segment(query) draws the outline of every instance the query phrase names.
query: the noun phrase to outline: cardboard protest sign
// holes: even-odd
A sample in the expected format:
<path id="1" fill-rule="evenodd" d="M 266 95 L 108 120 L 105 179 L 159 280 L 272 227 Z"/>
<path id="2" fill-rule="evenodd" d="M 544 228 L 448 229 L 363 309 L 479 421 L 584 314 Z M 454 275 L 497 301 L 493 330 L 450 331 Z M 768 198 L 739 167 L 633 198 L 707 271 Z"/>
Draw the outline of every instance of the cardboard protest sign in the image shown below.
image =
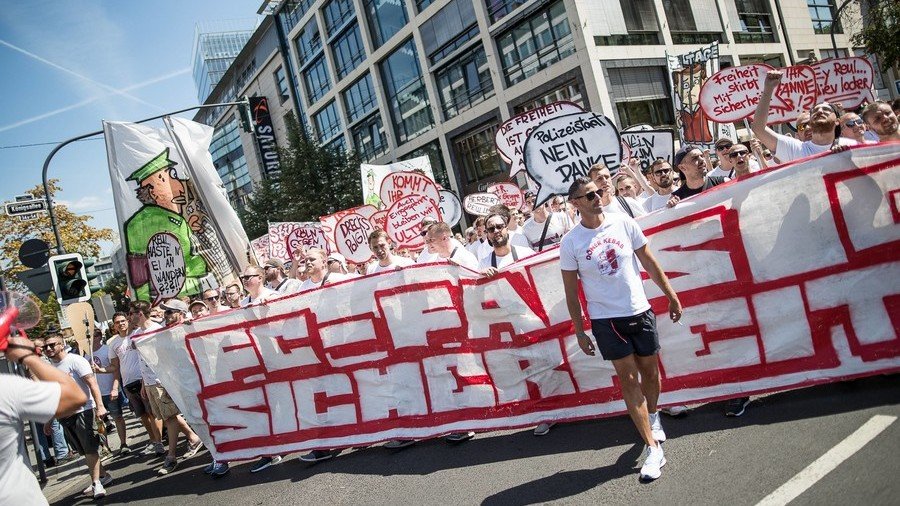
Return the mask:
<path id="1" fill-rule="evenodd" d="M 533 426 L 541 422 L 585 419 L 625 412 L 612 364 L 581 352 L 566 307 L 556 247 L 514 263 L 493 278 L 468 278 L 462 268 L 447 264 L 419 265 L 349 280 L 248 308 L 234 310 L 136 337 L 137 348 L 216 460 L 231 461 L 324 448 L 360 446 L 393 439 L 421 439 L 468 430 L 484 431 Z M 891 210 L 900 170 L 896 145 L 863 146 L 771 169 L 709 190 L 670 210 L 637 218 L 684 308 L 683 326 L 658 316 L 662 394 L 666 404 L 690 404 L 770 392 L 900 370 L 900 330 L 896 325 L 900 287 L 900 239 Z M 643 285 L 655 313 L 665 315 L 668 301 L 649 278 Z M 815 210 L 816 226 L 810 226 L 810 209 Z"/>
<path id="2" fill-rule="evenodd" d="M 274 258 L 286 262 L 291 261 L 293 252 L 303 247 L 310 248 L 314 247 L 329 250 L 326 237 L 319 223 L 311 222 L 276 222 L 269 224 L 269 258 Z"/>
<path id="3" fill-rule="evenodd" d="M 620 132 L 623 144 L 629 146 L 630 153 L 630 157 L 634 157 L 640 160 L 642 172 L 646 172 L 654 160 L 661 158 L 672 164 L 675 150 L 674 147 L 674 131 L 670 130 L 647 130 L 633 131 L 628 130 Z M 629 158 L 623 155 L 623 159 Z"/>
<path id="4" fill-rule="evenodd" d="M 486 216 L 488 213 L 491 206 L 502 203 L 501 198 L 492 193 L 481 192 L 479 193 L 473 193 L 466 195 L 463 200 L 463 209 L 470 214 L 478 216 Z"/>
<path id="5" fill-rule="evenodd" d="M 558 116 L 583 112 L 583 108 L 573 102 L 563 101 L 557 101 L 522 113 L 511 118 L 500 125 L 495 136 L 495 145 L 498 152 L 503 159 L 510 164 L 510 177 L 521 171 L 525 170 L 523 151 L 525 142 L 531 130 L 543 122 Z"/>
<path id="6" fill-rule="evenodd" d="M 379 229 L 386 230 L 386 227 L 388 210 L 379 210 L 371 215 L 369 218 L 370 223 L 372 224 L 374 228 Z"/>
<path id="7" fill-rule="evenodd" d="M 598 162 L 607 166 L 614 175 L 621 163 L 622 153 L 621 140 L 617 129 L 610 119 L 603 115 L 591 112 L 585 112 L 558 117 L 542 123 L 529 134 L 525 147 L 525 162 L 528 173 L 540 186 L 534 205 L 541 205 L 556 194 L 566 194 L 571 183 L 579 176 L 587 176 L 590 167 Z"/>
<path id="8" fill-rule="evenodd" d="M 461 220 L 463 208 L 459 198 L 456 193 L 450 190 L 440 190 L 440 198 L 439 209 L 442 220 L 452 227 L 456 225 Z"/>
<path id="9" fill-rule="evenodd" d="M 711 76 L 703 85 L 700 92 L 700 105 L 705 113 L 711 120 L 722 123 L 735 122 L 752 116 L 758 106 L 767 72 L 773 68 L 764 64 L 752 64 L 726 68 Z"/>
<path id="10" fill-rule="evenodd" d="M 326 240 L 330 247 L 336 248 L 335 237 L 336 226 L 339 219 L 347 214 L 355 212 L 369 219 L 377 210 L 376 206 L 369 205 L 364 205 L 353 208 L 343 210 L 332 214 L 320 217 L 320 225 L 325 236 Z"/>
<path id="11" fill-rule="evenodd" d="M 439 209 L 436 203 L 426 196 L 420 195 L 408 195 L 395 202 L 388 210 L 386 228 L 387 233 L 398 247 L 416 249 L 424 246 L 424 237 L 420 236 L 422 219 L 430 217 L 437 221 L 441 220 Z"/>
<path id="12" fill-rule="evenodd" d="M 513 210 L 520 210 L 524 202 L 524 194 L 517 184 L 509 182 L 495 183 L 487 188 L 487 192 L 497 195 L 500 199 L 502 204 Z"/>
<path id="13" fill-rule="evenodd" d="M 341 218 L 336 224 L 335 239 L 337 252 L 344 256 L 348 260 L 355 263 L 363 263 L 372 258 L 372 252 L 368 244 L 368 236 L 375 228 L 367 217 L 357 213 L 349 213 Z"/>
<path id="14" fill-rule="evenodd" d="M 186 280 L 186 271 L 183 251 L 180 242 L 174 234 L 167 232 L 162 232 L 152 235 L 146 249 L 150 275 L 150 279 L 156 298 L 153 302 L 154 305 L 165 299 L 174 298 L 181 292 Z"/>
<path id="15" fill-rule="evenodd" d="M 719 46 L 717 41 L 690 52 L 678 55 L 671 55 L 666 52 L 666 57 L 671 79 L 671 88 L 679 137 L 682 143 L 696 145 L 712 149 L 714 141 L 722 136 L 736 137 L 733 125 L 729 123 L 716 123 L 711 121 L 700 105 L 699 98 L 701 88 L 709 77 L 719 71 Z"/>
<path id="16" fill-rule="evenodd" d="M 363 204 L 375 206 L 376 210 L 385 209 L 389 206 L 382 202 L 380 196 L 380 190 L 384 177 L 393 172 L 421 172 L 434 182 L 435 177 L 432 169 L 430 159 L 426 154 L 412 159 L 400 161 L 385 165 L 360 164 L 362 187 Z"/>
<path id="17" fill-rule="evenodd" d="M 874 74 L 873 65 L 864 57 L 846 57 L 844 58 L 833 58 L 817 62 L 811 65 L 816 75 L 816 80 L 818 87 L 818 102 L 839 103 L 845 109 L 852 109 L 857 107 L 865 101 L 873 101 L 872 89 Z"/>
<path id="18" fill-rule="evenodd" d="M 269 243 L 268 234 L 267 234 L 251 241 L 251 248 L 252 252 L 255 256 L 257 265 L 261 265 L 270 257 L 269 252 Z"/>
<path id="19" fill-rule="evenodd" d="M 437 204 L 440 200 L 437 185 L 428 177 L 419 173 L 402 171 L 400 172 L 394 172 L 385 176 L 382 182 L 379 194 L 382 202 L 389 206 L 404 197 L 410 195 L 422 195 L 427 197 Z"/>
<path id="20" fill-rule="evenodd" d="M 815 72 L 812 67 L 805 65 L 796 65 L 779 69 L 783 74 L 782 81 L 776 89 L 771 100 L 769 114 L 767 118 L 767 124 L 775 124 L 795 121 L 801 113 L 809 111 L 817 102 L 818 92 Z"/>

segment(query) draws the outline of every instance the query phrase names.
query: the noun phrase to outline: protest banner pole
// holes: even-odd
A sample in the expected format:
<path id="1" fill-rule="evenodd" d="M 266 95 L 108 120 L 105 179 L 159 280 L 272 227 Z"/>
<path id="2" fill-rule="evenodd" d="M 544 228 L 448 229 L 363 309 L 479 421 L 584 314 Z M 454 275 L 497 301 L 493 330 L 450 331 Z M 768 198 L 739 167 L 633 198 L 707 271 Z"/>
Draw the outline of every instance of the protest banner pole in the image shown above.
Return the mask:
<path id="1" fill-rule="evenodd" d="M 55 237 L 57 254 L 65 254 L 52 201 L 50 197 L 48 175 L 49 165 L 55 154 L 68 144 L 98 135 L 103 134 L 105 130 L 100 130 L 77 136 L 64 141 L 57 145 L 48 155 L 44 162 L 42 169 L 42 183 L 45 194 L 52 229 Z M 163 118 L 167 116 L 178 114 L 194 110 L 224 106 L 238 106 L 247 103 L 243 101 L 237 102 L 229 102 L 203 105 L 186 108 L 147 118 L 134 122 L 138 124 L 144 123 Z"/>

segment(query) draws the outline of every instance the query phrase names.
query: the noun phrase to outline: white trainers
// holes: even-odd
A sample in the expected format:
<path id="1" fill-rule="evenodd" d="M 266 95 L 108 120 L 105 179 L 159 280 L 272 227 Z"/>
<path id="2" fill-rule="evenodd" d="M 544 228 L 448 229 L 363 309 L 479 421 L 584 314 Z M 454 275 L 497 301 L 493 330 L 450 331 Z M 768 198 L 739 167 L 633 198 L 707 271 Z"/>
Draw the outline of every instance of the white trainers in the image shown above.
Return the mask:
<path id="1" fill-rule="evenodd" d="M 644 480 L 655 480 L 661 476 L 661 469 L 667 462 L 661 445 L 657 444 L 657 447 L 648 447 L 648 455 L 640 471 L 640 478 Z"/>
<path id="2" fill-rule="evenodd" d="M 93 499 L 96 500 L 103 498 L 106 494 L 106 491 L 101 481 L 99 480 L 93 483 Z"/>
<path id="3" fill-rule="evenodd" d="M 666 435 L 663 429 L 661 424 L 659 410 L 658 412 L 649 414 L 649 421 L 653 438 L 657 441 L 662 442 L 666 441 Z"/>
<path id="4" fill-rule="evenodd" d="M 112 481 L 112 476 L 108 473 L 101 477 L 100 478 L 100 484 L 104 486 L 108 484 Z M 94 486 L 92 482 L 87 488 L 82 491 L 82 495 L 92 495 L 94 491 Z"/>

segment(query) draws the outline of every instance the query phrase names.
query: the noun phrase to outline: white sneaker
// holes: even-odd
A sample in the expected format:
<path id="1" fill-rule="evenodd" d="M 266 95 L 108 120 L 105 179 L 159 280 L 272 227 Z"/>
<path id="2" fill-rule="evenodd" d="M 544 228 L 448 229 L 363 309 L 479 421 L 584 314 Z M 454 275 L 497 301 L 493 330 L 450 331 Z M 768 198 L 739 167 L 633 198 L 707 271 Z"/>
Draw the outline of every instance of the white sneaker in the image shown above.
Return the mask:
<path id="1" fill-rule="evenodd" d="M 654 439 L 659 442 L 663 442 L 666 441 L 666 435 L 662 427 L 660 419 L 660 415 L 658 411 L 655 413 L 651 413 L 649 416 L 649 420 L 651 428 L 652 435 Z"/>
<path id="2" fill-rule="evenodd" d="M 534 436 L 543 436 L 549 434 L 550 430 L 555 424 L 555 422 L 543 422 L 538 425 L 534 430 Z"/>
<path id="3" fill-rule="evenodd" d="M 104 486 L 108 484 L 112 481 L 112 476 L 108 473 L 100 478 L 100 483 Z M 82 495 L 92 495 L 94 490 L 94 485 L 90 484 L 87 488 L 82 491 Z"/>
<path id="4" fill-rule="evenodd" d="M 648 455 L 640 471 L 640 478 L 644 480 L 655 480 L 661 476 L 661 468 L 667 463 L 662 446 L 658 444 L 656 447 L 648 447 Z"/>
<path id="5" fill-rule="evenodd" d="M 106 491 L 103 485 L 99 479 L 98 481 L 94 482 L 93 487 L 93 499 L 97 500 L 102 498 L 106 496 Z"/>

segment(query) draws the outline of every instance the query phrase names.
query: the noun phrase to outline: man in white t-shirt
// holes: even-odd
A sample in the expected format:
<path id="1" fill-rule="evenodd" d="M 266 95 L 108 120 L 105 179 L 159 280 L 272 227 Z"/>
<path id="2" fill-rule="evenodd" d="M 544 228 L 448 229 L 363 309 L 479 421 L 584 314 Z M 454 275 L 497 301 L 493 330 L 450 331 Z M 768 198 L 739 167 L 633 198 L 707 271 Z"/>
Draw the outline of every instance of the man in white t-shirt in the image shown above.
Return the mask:
<path id="1" fill-rule="evenodd" d="M 603 189 L 602 203 L 604 212 L 609 213 L 624 213 L 634 218 L 647 214 L 643 206 L 635 199 L 628 197 L 622 197 L 616 196 L 616 191 L 613 185 L 610 171 L 604 164 L 595 164 L 590 169 L 588 175 L 595 183 L 599 188 Z"/>
<path id="2" fill-rule="evenodd" d="M 571 228 L 569 219 L 565 212 L 554 213 L 550 211 L 549 204 L 546 203 L 533 209 L 532 216 L 522 225 L 522 230 L 529 242 L 531 248 L 540 250 L 542 245 L 545 247 L 558 243 L 561 239 Z"/>
<path id="3" fill-rule="evenodd" d="M 492 251 L 480 259 L 479 269 L 484 277 L 493 277 L 503 268 L 511 264 L 534 254 L 532 248 L 510 245 L 509 240 L 508 225 L 509 215 L 501 210 L 497 210 L 485 218 L 485 229 L 487 238 L 492 247 Z"/>
<path id="4" fill-rule="evenodd" d="M 781 81 L 783 74 L 781 70 L 770 70 L 767 74 L 761 96 L 751 124 L 752 131 L 762 142 L 780 161 L 785 163 L 797 159 L 806 157 L 827 151 L 832 149 L 835 143 L 841 146 L 850 146 L 858 144 L 855 140 L 843 138 L 836 138 L 835 128 L 840 124 L 835 107 L 831 104 L 824 102 L 816 105 L 811 109 L 807 128 L 813 133 L 810 141 L 803 141 L 779 134 L 766 125 L 772 96 L 775 90 Z"/>
<path id="5" fill-rule="evenodd" d="M 300 290 L 301 292 L 328 285 L 328 284 L 345 280 L 351 278 L 348 274 L 333 272 L 329 269 L 326 251 L 320 248 L 309 248 L 306 253 L 305 261 L 306 271 L 306 279 L 301 285 Z"/>
<path id="6" fill-rule="evenodd" d="M 655 318 L 644 290 L 638 260 L 669 301 L 669 315 L 676 323 L 682 315 L 681 305 L 665 274 L 647 247 L 647 240 L 637 223 L 629 217 L 621 214 L 605 214 L 601 204 L 602 190 L 588 178 L 578 177 L 569 189 L 569 200 L 580 212 L 583 221 L 563 238 L 560 248 L 560 262 L 567 306 L 580 347 L 587 355 L 594 355 L 594 344 L 584 331 L 578 281 L 580 277 L 591 323 L 591 329 L 602 357 L 612 362 L 618 377 L 623 398 L 631 418 L 649 449 L 647 458 L 641 470 L 641 479 L 658 479 L 666 462 L 661 444 L 666 438 L 659 420 L 657 405 L 660 388 L 660 379 L 657 353 L 659 346 Z"/>
<path id="7" fill-rule="evenodd" d="M 876 101 L 866 106 L 862 113 L 862 118 L 870 129 L 878 136 L 880 142 L 900 141 L 900 123 L 896 114 L 889 103 L 882 101 Z"/>
<path id="8" fill-rule="evenodd" d="M 263 267 L 268 288 L 282 295 L 297 293 L 300 291 L 301 280 L 287 277 L 284 265 L 280 260 L 272 258 L 266 261 Z"/>
<path id="9" fill-rule="evenodd" d="M 129 452 L 130 450 L 127 444 L 127 438 L 125 422 L 123 414 L 124 404 L 119 382 L 119 376 L 114 374 L 111 366 L 110 353 L 109 347 L 103 341 L 101 331 L 96 328 L 92 342 L 91 364 L 99 386 L 104 406 L 115 423 L 120 445 L 117 451 L 120 454 Z"/>
<path id="10" fill-rule="evenodd" d="M 279 293 L 266 287 L 264 281 L 265 273 L 263 269 L 257 266 L 247 266 L 240 277 L 240 279 L 247 294 L 240 302 L 240 307 L 245 307 L 252 304 L 261 303 L 279 297 Z"/>
<path id="11" fill-rule="evenodd" d="M 386 231 L 382 229 L 376 229 L 368 236 L 368 243 L 375 257 L 376 261 L 368 265 L 366 273 L 368 275 L 386 271 L 395 270 L 414 264 L 413 260 L 408 258 L 392 254 L 392 243 Z"/>
<path id="12" fill-rule="evenodd" d="M 446 261 L 466 268 L 474 272 L 479 272 L 479 263 L 473 254 L 460 245 L 452 236 L 452 232 L 451 228 L 447 223 L 439 222 L 429 227 L 426 233 L 426 243 L 429 249 L 434 252 L 440 261 Z"/>
<path id="13" fill-rule="evenodd" d="M 485 217 L 480 216 L 474 221 L 473 228 L 476 237 L 474 241 L 467 245 L 467 249 L 476 256 L 479 260 L 490 253 L 492 249 L 487 239 L 487 236 L 485 230 Z"/>
<path id="14" fill-rule="evenodd" d="M 88 401 L 88 397 L 71 377 L 41 359 L 31 342 L 26 337 L 10 336 L 4 353 L 7 361 L 27 367 L 32 376 L 39 381 L 34 381 L 10 374 L 0 374 L 0 505 L 48 505 L 32 470 L 28 452 L 25 446 L 24 421 L 31 421 L 48 425 L 54 417 L 63 418 L 71 416 Z M 3 336 L 9 335 L 9 326 L 1 330 Z"/>
<path id="15" fill-rule="evenodd" d="M 650 177 L 656 187 L 656 193 L 649 197 L 644 203 L 645 209 L 648 213 L 661 209 L 665 209 L 670 198 L 674 190 L 675 173 L 670 163 L 664 159 L 659 158 L 651 163 L 650 170 Z"/>
<path id="16" fill-rule="evenodd" d="M 52 335 L 46 339 L 44 352 L 56 368 L 71 377 L 89 400 L 70 416 L 59 419 L 70 445 L 80 454 L 85 456 L 91 482 L 85 493 L 92 495 L 95 499 L 104 497 L 106 493 L 104 486 L 111 481 L 111 477 L 102 466 L 99 455 L 100 439 L 96 429 L 97 417 L 101 420 L 107 415 L 96 379 L 88 361 L 79 355 L 66 352 L 64 341 L 60 335 Z M 49 426 L 45 424 L 45 433 Z"/>

